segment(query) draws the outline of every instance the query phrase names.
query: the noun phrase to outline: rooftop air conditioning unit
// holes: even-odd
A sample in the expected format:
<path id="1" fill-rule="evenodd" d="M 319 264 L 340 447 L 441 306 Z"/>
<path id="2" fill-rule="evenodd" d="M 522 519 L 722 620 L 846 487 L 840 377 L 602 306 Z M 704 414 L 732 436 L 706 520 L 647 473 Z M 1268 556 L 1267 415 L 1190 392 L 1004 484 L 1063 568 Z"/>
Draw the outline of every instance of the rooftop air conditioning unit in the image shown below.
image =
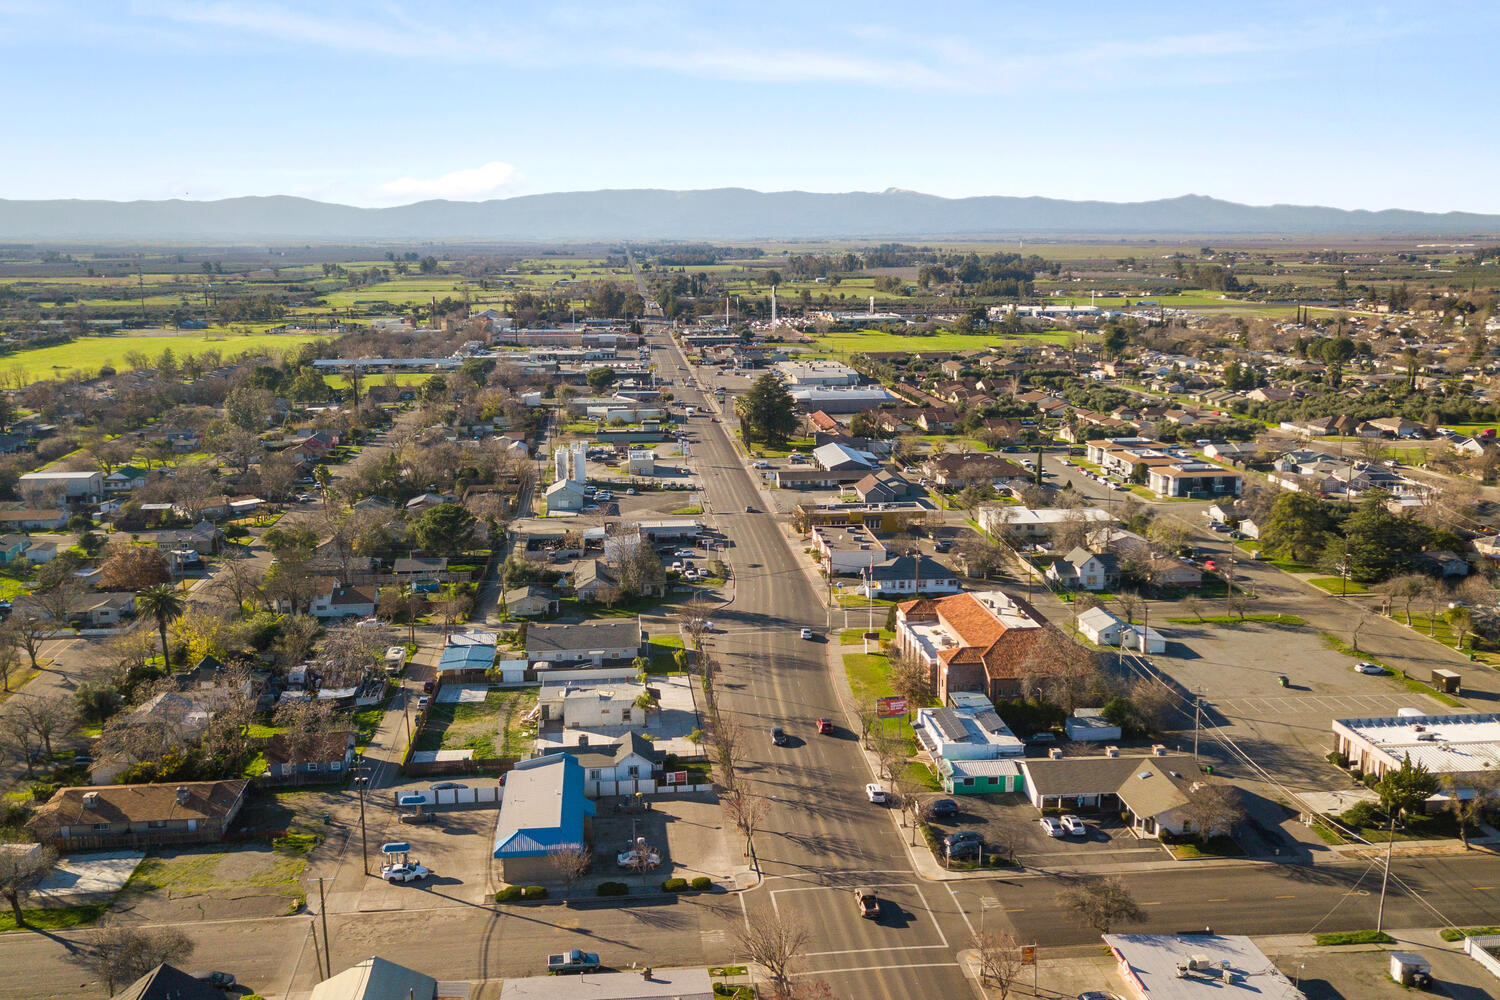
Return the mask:
<path id="1" fill-rule="evenodd" d="M 181 785 L 175 789 L 177 801 L 181 804 L 186 804 L 190 798 L 190 792 L 187 786 Z"/>
<path id="2" fill-rule="evenodd" d="M 1109 746 L 1105 748 L 1105 756 L 1111 758 L 1118 758 L 1120 754 L 1118 746 Z"/>
<path id="3" fill-rule="evenodd" d="M 1051 748 L 1049 751 L 1049 759 L 1056 760 L 1063 759 L 1064 755 L 1063 750 L 1059 748 Z"/>
<path id="4" fill-rule="evenodd" d="M 1151 754 L 1154 756 L 1167 756 L 1167 749 L 1165 745 L 1157 744 L 1151 747 Z"/>
<path id="5" fill-rule="evenodd" d="M 99 793 L 95 791 L 91 791 L 84 794 L 82 801 L 85 808 L 93 809 L 97 807 L 99 802 Z"/>

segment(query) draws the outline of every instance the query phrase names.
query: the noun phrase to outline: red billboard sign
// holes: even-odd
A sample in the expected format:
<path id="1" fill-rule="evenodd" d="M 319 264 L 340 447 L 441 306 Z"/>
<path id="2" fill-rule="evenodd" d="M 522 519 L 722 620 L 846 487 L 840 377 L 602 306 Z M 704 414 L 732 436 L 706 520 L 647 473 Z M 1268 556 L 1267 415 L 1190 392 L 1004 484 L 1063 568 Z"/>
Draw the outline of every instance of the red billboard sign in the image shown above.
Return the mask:
<path id="1" fill-rule="evenodd" d="M 900 697 L 877 698 L 877 714 L 881 718 L 904 717 L 907 712 L 907 699 Z"/>

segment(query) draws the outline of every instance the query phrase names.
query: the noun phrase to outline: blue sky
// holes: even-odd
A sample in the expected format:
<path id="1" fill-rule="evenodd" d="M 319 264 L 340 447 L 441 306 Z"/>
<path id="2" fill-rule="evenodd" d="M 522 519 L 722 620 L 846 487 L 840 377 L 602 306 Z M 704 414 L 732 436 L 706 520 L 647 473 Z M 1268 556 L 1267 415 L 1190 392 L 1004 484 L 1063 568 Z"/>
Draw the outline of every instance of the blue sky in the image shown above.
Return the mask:
<path id="1" fill-rule="evenodd" d="M 1500 4 L 1213 3 L 691 3 L 278 2 L 274 0 L 0 1 L 0 82 L 6 95 L 0 198 L 195 198 L 284 193 L 363 205 L 623 187 L 844 191 L 899 187 L 947 196 L 994 194 L 1133 201 L 1195 193 L 1248 202 L 1500 212 L 1500 130 L 1495 130 Z"/>

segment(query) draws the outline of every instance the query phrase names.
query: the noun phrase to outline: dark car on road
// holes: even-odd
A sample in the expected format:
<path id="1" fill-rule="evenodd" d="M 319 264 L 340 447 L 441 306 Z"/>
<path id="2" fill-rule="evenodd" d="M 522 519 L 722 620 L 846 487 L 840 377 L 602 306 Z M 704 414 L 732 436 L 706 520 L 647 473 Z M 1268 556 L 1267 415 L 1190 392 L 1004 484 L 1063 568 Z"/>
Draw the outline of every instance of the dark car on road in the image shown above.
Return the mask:
<path id="1" fill-rule="evenodd" d="M 779 746 L 785 746 L 787 743 L 787 736 L 785 730 L 780 726 L 774 726 L 771 731 L 771 738 L 774 745 Z"/>

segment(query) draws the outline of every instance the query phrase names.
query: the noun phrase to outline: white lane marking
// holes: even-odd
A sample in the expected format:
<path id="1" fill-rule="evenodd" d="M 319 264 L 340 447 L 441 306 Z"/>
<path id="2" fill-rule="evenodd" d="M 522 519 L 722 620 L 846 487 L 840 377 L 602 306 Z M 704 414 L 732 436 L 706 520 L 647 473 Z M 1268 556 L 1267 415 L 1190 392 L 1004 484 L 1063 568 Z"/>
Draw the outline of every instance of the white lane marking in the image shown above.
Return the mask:
<path id="1" fill-rule="evenodd" d="M 853 967 L 792 973 L 792 977 L 818 976 L 846 973 L 854 973 L 872 971 L 907 969 L 942 968 L 962 968 L 956 961 L 945 963 L 917 963 L 897 965 L 888 965 Z"/>
<path id="2" fill-rule="evenodd" d="M 851 954 L 882 953 L 910 950 L 946 950 L 949 945 L 906 946 L 826 951 L 804 953 L 805 957 Z"/>

